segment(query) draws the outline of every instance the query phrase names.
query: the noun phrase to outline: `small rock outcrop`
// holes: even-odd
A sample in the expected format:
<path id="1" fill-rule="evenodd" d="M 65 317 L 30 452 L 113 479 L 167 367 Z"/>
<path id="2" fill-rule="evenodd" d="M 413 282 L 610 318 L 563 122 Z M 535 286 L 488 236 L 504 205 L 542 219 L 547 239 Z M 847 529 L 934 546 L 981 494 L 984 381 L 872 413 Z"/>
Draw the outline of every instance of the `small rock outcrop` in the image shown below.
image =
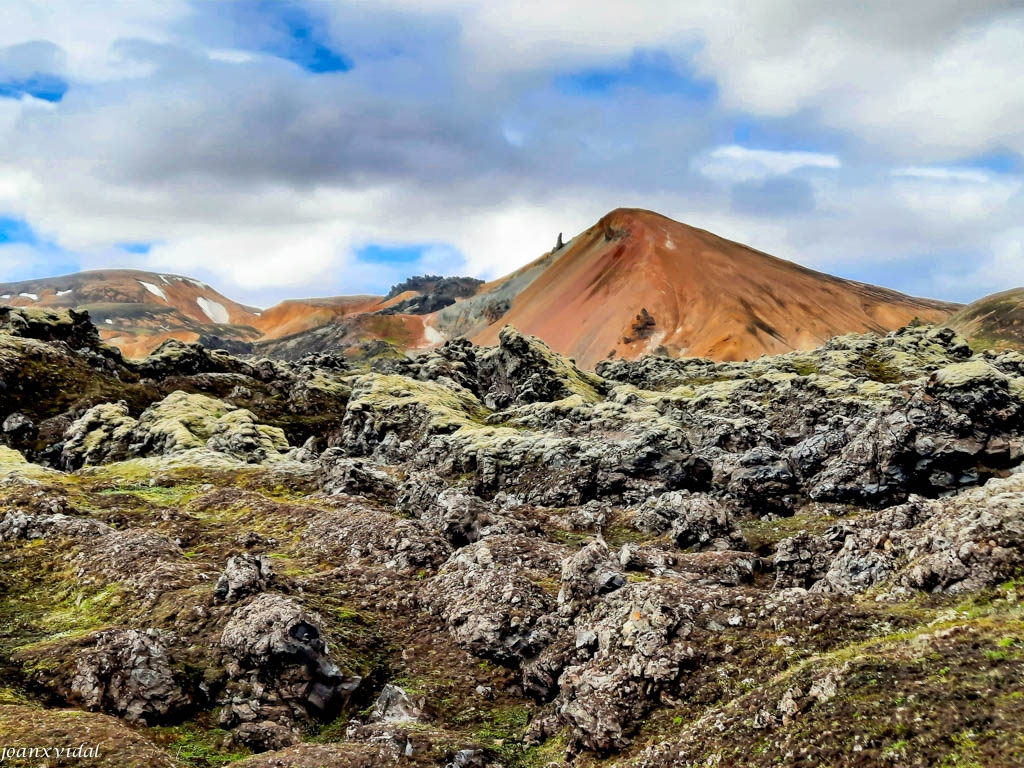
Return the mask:
<path id="1" fill-rule="evenodd" d="M 243 554 L 229 558 L 224 571 L 216 582 L 214 593 L 218 600 L 230 603 L 236 602 L 249 595 L 265 591 L 274 581 L 274 571 L 270 559 L 264 555 Z"/>
<path id="2" fill-rule="evenodd" d="M 90 409 L 72 424 L 66 433 L 62 454 L 62 464 L 69 469 L 138 457 L 167 455 L 195 449 L 205 449 L 251 463 L 259 463 L 282 458 L 290 447 L 282 430 L 257 423 L 251 412 L 205 396 L 178 391 L 144 411 L 138 419 L 131 418 L 127 404 L 101 404 Z"/>
<path id="3" fill-rule="evenodd" d="M 634 520 L 637 528 L 646 533 L 662 533 L 667 531 L 680 548 L 695 547 L 701 549 L 729 549 L 742 548 L 744 544 L 743 537 L 736 525 L 737 513 L 728 503 L 706 494 L 692 494 L 682 491 L 672 491 L 649 499 L 637 509 Z"/>
<path id="4" fill-rule="evenodd" d="M 601 384 L 597 377 L 579 370 L 569 361 L 553 352 L 540 340 L 520 333 L 511 326 L 506 326 L 499 334 L 499 346 L 478 357 L 477 362 L 484 402 L 489 408 L 500 409 L 515 404 L 556 401 L 575 395 L 594 399 Z"/>
<path id="5" fill-rule="evenodd" d="M 128 720 L 158 723 L 178 714 L 193 703 L 174 671 L 158 630 L 115 629 L 102 632 L 91 638 L 92 642 L 77 654 L 74 661 L 74 670 L 64 689 L 62 683 L 56 686 L 68 699 L 90 709 L 114 713 Z"/>
<path id="6" fill-rule="evenodd" d="M 308 613 L 297 603 L 282 595 L 264 592 L 235 609 L 220 638 L 220 646 L 228 657 L 227 671 L 231 679 L 220 718 L 221 725 L 238 730 L 239 738 L 257 748 L 267 748 L 267 740 L 280 741 L 285 738 L 283 729 L 291 729 L 308 720 L 328 717 L 342 706 L 362 682 L 358 677 L 346 677 L 330 658 L 318 617 Z"/>

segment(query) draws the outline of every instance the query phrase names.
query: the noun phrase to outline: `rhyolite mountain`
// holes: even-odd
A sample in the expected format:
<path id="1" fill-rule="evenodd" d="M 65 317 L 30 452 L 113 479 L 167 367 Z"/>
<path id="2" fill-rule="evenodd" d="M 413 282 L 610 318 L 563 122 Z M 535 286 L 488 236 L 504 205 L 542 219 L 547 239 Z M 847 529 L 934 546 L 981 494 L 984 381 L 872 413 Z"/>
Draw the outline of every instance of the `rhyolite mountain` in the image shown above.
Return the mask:
<path id="1" fill-rule="evenodd" d="M 508 324 L 490 347 L 457 338 L 417 355 L 311 355 L 297 361 L 245 358 L 171 339 L 147 359 L 131 360 L 102 340 L 85 312 L 0 307 L 0 747 L 100 744 L 101 756 L 74 765 L 137 768 L 406 768 L 678 768 L 682 766 L 1021 766 L 1024 759 L 1024 354 L 972 348 L 950 328 L 924 325 L 834 337 L 816 349 L 730 362 L 661 356 L 602 360 L 592 372 Z M 14 751 L 3 764 L 23 768 L 43 763 Z"/>
<path id="2" fill-rule="evenodd" d="M 191 278 L 129 271 L 108 271 L 0 285 L 0 301 L 18 306 L 48 306 L 87 309 L 98 322 L 103 338 L 133 357 L 148 354 L 168 339 L 204 342 L 211 346 L 293 360 L 314 352 L 358 352 L 366 343 L 383 342 L 401 351 L 422 351 L 461 336 L 482 344 L 494 344 L 506 323 L 543 339 L 556 351 L 591 369 L 605 358 L 635 359 L 647 353 L 735 360 L 816 347 L 836 335 L 852 332 L 885 332 L 914 321 L 939 323 L 959 308 L 957 304 L 910 297 L 891 290 L 825 275 L 644 210 L 619 209 L 603 217 L 597 224 L 510 275 L 486 284 L 472 278 L 417 277 L 395 287 L 385 296 L 354 296 L 287 301 L 264 311 L 239 305 Z"/>
<path id="3" fill-rule="evenodd" d="M 260 315 L 260 310 L 234 302 L 201 281 L 181 276 L 133 270 L 100 270 L 13 283 L 0 283 L 0 304 L 21 307 L 67 308 L 88 311 L 106 341 L 118 347 L 129 357 L 143 357 L 169 339 L 191 342 L 210 337 L 252 342 L 262 335 L 254 326 Z"/>
<path id="4" fill-rule="evenodd" d="M 890 290 L 825 275 L 645 210 L 623 209 L 613 211 L 569 243 L 525 270 L 535 269 L 537 276 L 515 294 L 505 315 L 485 327 L 469 326 L 474 342 L 494 344 L 501 327 L 507 323 L 539 337 L 588 368 L 607 358 L 634 359 L 650 351 L 675 356 L 700 356 L 720 360 L 739 360 L 817 346 L 840 333 L 893 330 L 916 318 L 927 323 L 941 320 L 957 307 L 949 303 L 913 298 Z M 464 330 L 458 323 L 445 324 L 446 314 L 457 314 L 461 306 L 442 312 L 439 325 L 443 331 Z M 506 277 L 491 290 L 495 294 L 511 279 Z"/>

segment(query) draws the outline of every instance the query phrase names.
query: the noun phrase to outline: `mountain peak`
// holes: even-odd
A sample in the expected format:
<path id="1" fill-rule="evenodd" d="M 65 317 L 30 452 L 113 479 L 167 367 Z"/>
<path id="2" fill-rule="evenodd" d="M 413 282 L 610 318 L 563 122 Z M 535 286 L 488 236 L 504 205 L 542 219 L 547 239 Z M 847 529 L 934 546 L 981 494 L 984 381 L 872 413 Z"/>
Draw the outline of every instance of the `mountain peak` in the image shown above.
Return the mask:
<path id="1" fill-rule="evenodd" d="M 577 359 L 585 368 L 609 357 L 633 358 L 654 351 L 673 356 L 705 356 L 732 361 L 815 346 L 835 335 L 853 331 L 887 331 L 913 320 L 940 321 L 956 309 L 955 305 L 923 299 L 822 274 L 644 209 L 618 208 L 605 215 L 596 224 L 575 238 L 514 298 L 503 320 L 546 340 L 554 348 Z M 498 328 L 494 325 L 478 330 L 472 338 L 479 343 L 494 343 Z"/>

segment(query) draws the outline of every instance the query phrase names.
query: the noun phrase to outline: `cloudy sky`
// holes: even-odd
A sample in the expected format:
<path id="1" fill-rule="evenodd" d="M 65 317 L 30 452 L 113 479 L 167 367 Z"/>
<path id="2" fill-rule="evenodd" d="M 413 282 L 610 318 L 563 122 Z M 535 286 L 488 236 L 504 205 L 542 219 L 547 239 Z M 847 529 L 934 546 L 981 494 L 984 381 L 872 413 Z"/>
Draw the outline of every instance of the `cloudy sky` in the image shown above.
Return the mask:
<path id="1" fill-rule="evenodd" d="M 353 0 L 349 2 L 5 1 L 0 36 L 0 282 L 112 265 L 171 271 L 205 279 L 232 297 L 264 305 L 289 296 L 381 291 L 408 274 L 431 272 L 497 277 L 547 251 L 560 231 L 573 235 L 619 205 L 645 207 L 812 267 L 914 293 L 965 301 L 1024 281 L 1024 3 L 986 0 L 920 0 L 825 3 L 815 0 L 633 0 L 617 3 L 594 0 Z"/>

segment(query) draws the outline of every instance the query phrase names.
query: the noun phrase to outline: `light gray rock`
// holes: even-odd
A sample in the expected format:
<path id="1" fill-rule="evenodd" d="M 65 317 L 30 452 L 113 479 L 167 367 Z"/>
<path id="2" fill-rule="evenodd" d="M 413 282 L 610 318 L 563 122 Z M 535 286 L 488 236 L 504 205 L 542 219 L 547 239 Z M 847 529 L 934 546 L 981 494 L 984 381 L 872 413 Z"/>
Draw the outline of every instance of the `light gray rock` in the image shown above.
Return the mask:
<path id="1" fill-rule="evenodd" d="M 389 683 L 384 686 L 374 705 L 370 716 L 373 721 L 390 723 L 415 722 L 421 719 L 422 711 L 410 698 L 403 688 Z"/>
<path id="2" fill-rule="evenodd" d="M 225 570 L 218 579 L 214 592 L 217 599 L 226 602 L 235 602 L 251 594 L 265 591 L 273 581 L 275 575 L 270 558 L 263 555 L 243 554 L 229 558 Z"/>

